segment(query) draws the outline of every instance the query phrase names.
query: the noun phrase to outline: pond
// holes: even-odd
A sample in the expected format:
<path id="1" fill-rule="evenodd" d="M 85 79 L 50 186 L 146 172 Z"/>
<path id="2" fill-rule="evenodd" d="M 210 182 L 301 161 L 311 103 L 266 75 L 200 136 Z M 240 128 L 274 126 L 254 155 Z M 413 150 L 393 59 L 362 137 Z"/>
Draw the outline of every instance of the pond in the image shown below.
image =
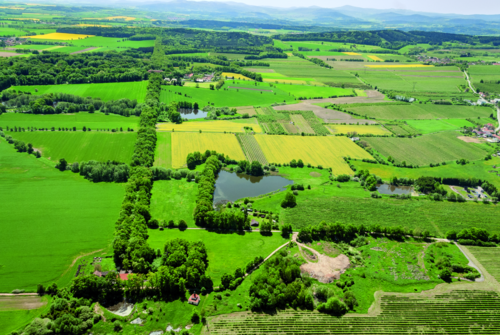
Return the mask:
<path id="1" fill-rule="evenodd" d="M 405 194 L 409 194 L 414 191 L 413 187 L 411 186 L 397 186 L 386 184 L 381 184 L 376 186 L 379 193 L 384 194 L 392 195 L 393 194 L 398 195 Z"/>
<path id="2" fill-rule="evenodd" d="M 203 110 L 187 109 L 182 108 L 178 110 L 181 115 L 181 118 L 186 119 L 194 119 L 205 118 L 208 114 L 208 112 L 204 112 Z"/>
<path id="3" fill-rule="evenodd" d="M 256 177 L 241 173 L 237 173 L 225 171 L 221 171 L 219 174 L 215 184 L 214 203 L 217 203 L 223 201 L 230 201 L 232 202 L 247 197 L 253 197 L 279 190 L 285 190 L 287 185 L 293 184 L 293 181 L 292 181 L 280 176 L 264 176 Z"/>

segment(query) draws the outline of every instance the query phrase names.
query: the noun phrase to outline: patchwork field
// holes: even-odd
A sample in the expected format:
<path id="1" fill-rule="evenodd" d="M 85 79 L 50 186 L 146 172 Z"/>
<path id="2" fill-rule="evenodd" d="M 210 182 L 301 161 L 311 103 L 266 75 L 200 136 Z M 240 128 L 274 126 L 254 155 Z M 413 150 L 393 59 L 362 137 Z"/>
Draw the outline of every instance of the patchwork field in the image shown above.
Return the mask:
<path id="1" fill-rule="evenodd" d="M 49 34 L 30 36 L 23 36 L 23 38 L 37 39 L 50 40 L 77 40 L 86 38 L 95 36 L 93 35 L 69 34 L 67 33 L 49 33 Z"/>
<path id="2" fill-rule="evenodd" d="M 117 218 L 123 197 L 125 184 L 115 183 L 91 183 L 71 171 L 61 172 L 54 168 L 52 164 L 43 164 L 44 158 L 38 159 L 25 153 L 18 153 L 2 139 L 0 143 L 0 188 L 9 191 L 0 193 L 2 241 L 0 248 L 0 277 L 0 292 L 9 292 L 15 289 L 35 290 L 37 284 L 42 283 L 46 285 L 59 281 L 76 256 L 105 248 L 110 244 L 113 238 L 114 224 Z M 58 284 L 66 284 L 71 277 L 64 277 L 67 281 Z"/>
<path id="3" fill-rule="evenodd" d="M 386 157 L 392 156 L 398 164 L 404 161 L 408 164 L 417 165 L 427 165 L 431 163 L 437 163 L 453 161 L 462 158 L 473 160 L 483 159 L 487 154 L 486 147 L 482 145 L 473 143 L 467 143 L 457 138 L 461 133 L 451 131 L 427 135 L 416 138 L 382 138 L 372 137 L 362 138 L 373 148 Z"/>
<path id="4" fill-rule="evenodd" d="M 187 154 L 198 151 L 202 153 L 208 150 L 214 150 L 218 152 L 227 155 L 232 159 L 238 160 L 246 160 L 245 156 L 237 139 L 236 135 L 230 134 L 190 133 L 182 133 L 172 132 L 172 166 L 175 168 L 183 167 L 186 163 Z"/>
<path id="5" fill-rule="evenodd" d="M 124 117 L 120 115 L 112 114 L 106 115 L 102 113 L 96 113 L 92 114 L 85 112 L 80 112 L 75 114 L 63 114 L 41 115 L 14 113 L 5 113 L 0 115 L 0 127 L 5 128 L 21 127 L 27 129 L 33 127 L 38 129 L 55 127 L 56 129 L 60 128 L 71 128 L 76 127 L 78 131 L 82 130 L 84 126 L 93 130 L 100 129 L 105 129 L 107 130 L 123 128 L 125 130 L 131 128 L 137 131 L 138 127 L 139 118 L 134 116 Z"/>
<path id="6" fill-rule="evenodd" d="M 375 125 L 343 125 L 331 124 L 326 127 L 334 134 L 341 134 L 356 133 L 360 135 L 368 134 L 377 135 L 391 135 L 391 132 L 381 126 Z"/>
<path id="7" fill-rule="evenodd" d="M 149 230 L 150 236 L 148 240 L 150 246 L 156 249 L 162 249 L 168 239 L 180 238 L 192 241 L 203 241 L 207 249 L 208 257 L 210 261 L 207 272 L 211 277 L 215 286 L 219 286 L 222 275 L 226 273 L 233 273 L 236 268 L 244 268 L 248 262 L 259 256 L 266 257 L 274 250 L 288 241 L 275 232 L 272 236 L 263 236 L 257 232 L 246 232 L 242 234 L 225 234 L 210 232 L 203 230 L 192 230 L 180 231 L 176 229 L 163 231 L 155 230 Z M 244 252 L 242 252 L 242 246 L 244 246 Z"/>
<path id="8" fill-rule="evenodd" d="M 34 148 L 38 149 L 42 152 L 42 156 L 56 162 L 63 157 L 68 162 L 79 162 L 92 160 L 101 161 L 115 160 L 119 162 L 130 163 L 137 137 L 136 133 L 107 133 L 94 131 L 90 132 L 9 132 L 8 134 L 18 140 L 33 144 Z"/>
<path id="9" fill-rule="evenodd" d="M 359 104 L 357 105 L 346 105 L 346 109 L 361 115 L 366 115 L 378 119 L 427 119 L 448 118 L 452 118 L 456 119 L 460 118 L 464 119 L 468 118 L 489 117 L 493 110 L 487 107 L 467 106 L 457 106 L 426 104 L 406 104 L 402 105 L 396 104 L 386 104 L 363 106 Z"/>
<path id="10" fill-rule="evenodd" d="M 203 132 L 212 132 L 216 133 L 229 132 L 245 132 L 244 127 L 251 127 L 255 133 L 262 133 L 261 127 L 257 124 L 246 121 L 242 119 L 246 123 L 240 122 L 228 121 L 224 120 L 210 121 L 200 121 L 184 122 L 181 124 L 165 123 L 161 123 L 156 126 L 159 131 L 170 131 L 193 132 L 199 132 L 200 130 Z"/>
<path id="11" fill-rule="evenodd" d="M 321 165 L 325 168 L 330 167 L 333 169 L 333 174 L 352 174 L 352 171 L 342 158 L 345 156 L 361 159 L 373 159 L 370 155 L 346 137 L 305 137 L 297 136 L 257 135 L 255 137 L 265 155 L 268 162 L 273 163 L 288 163 L 292 160 L 302 159 L 305 164 L 311 164 L 315 166 Z"/>
<path id="12" fill-rule="evenodd" d="M 11 89 L 15 90 L 19 90 L 23 92 L 30 92 L 37 95 L 60 92 L 85 97 L 100 98 L 104 101 L 122 99 L 126 98 L 132 100 L 136 100 L 139 102 L 144 102 L 146 93 L 147 81 L 142 81 L 140 82 L 129 82 L 107 83 L 78 84 L 56 85 L 44 85 L 22 86 L 12 86 Z"/>

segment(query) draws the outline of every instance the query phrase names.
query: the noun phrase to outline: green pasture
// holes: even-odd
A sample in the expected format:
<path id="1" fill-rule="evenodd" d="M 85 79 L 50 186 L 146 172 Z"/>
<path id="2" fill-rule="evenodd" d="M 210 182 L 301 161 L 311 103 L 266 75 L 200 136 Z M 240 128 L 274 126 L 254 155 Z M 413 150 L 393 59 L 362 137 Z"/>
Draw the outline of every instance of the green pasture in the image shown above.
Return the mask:
<path id="1" fill-rule="evenodd" d="M 55 127 L 55 129 L 62 128 L 71 128 L 76 127 L 78 131 L 82 130 L 84 126 L 93 130 L 102 129 L 108 130 L 122 128 L 125 130 L 131 128 L 137 131 L 138 127 L 139 118 L 135 116 L 124 117 L 124 116 L 113 114 L 106 115 L 102 113 L 94 113 L 80 112 L 73 114 L 60 114 L 42 115 L 15 113 L 5 113 L 0 115 L 0 127 L 4 128 L 21 127 L 27 129 L 32 127 L 37 128 L 48 128 Z"/>
<path id="2" fill-rule="evenodd" d="M 172 168 L 172 159 L 171 136 L 171 132 L 157 132 L 157 140 L 155 150 L 155 155 L 154 166 L 160 166 L 166 168 Z"/>
<path id="3" fill-rule="evenodd" d="M 267 92 L 244 89 L 212 90 L 201 88 L 184 87 L 174 86 L 168 86 L 162 89 L 160 99 L 161 102 L 169 103 L 171 101 L 182 101 L 197 102 L 201 108 L 209 104 L 214 104 L 215 107 L 221 107 L 225 106 L 232 107 L 237 106 L 260 105 L 269 105 L 276 102 L 292 101 L 296 100 L 292 96 L 280 90 L 272 89 L 272 92 Z M 229 86 L 248 87 L 241 80 L 237 85 L 227 81 L 223 88 L 228 88 Z M 264 87 L 248 86 L 264 90 L 269 90 L 269 87 Z"/>
<path id="4" fill-rule="evenodd" d="M 309 48 L 314 50 L 318 49 L 321 51 L 327 51 L 331 49 L 336 49 L 340 48 L 345 49 L 349 49 L 349 52 L 364 52 L 372 50 L 379 50 L 383 48 L 377 46 L 358 44 L 351 48 L 354 44 L 350 43 L 336 42 L 307 41 L 299 41 L 295 42 L 291 41 L 286 41 L 274 40 L 274 46 L 285 49 L 293 48 L 294 51 L 298 51 L 298 48 L 301 47 Z"/>
<path id="5" fill-rule="evenodd" d="M 406 123 L 412 127 L 418 130 L 418 132 L 422 134 L 426 134 L 444 131 L 451 130 L 457 130 L 464 127 L 474 127 L 475 125 L 466 120 L 462 119 L 439 119 L 437 120 L 430 119 L 426 120 L 406 120 Z"/>
<path id="6" fill-rule="evenodd" d="M 399 53 L 402 54 L 408 53 L 411 49 L 419 48 L 424 49 L 430 48 L 432 46 L 429 44 L 418 44 L 414 45 L 408 45 L 398 50 Z"/>
<path id="7" fill-rule="evenodd" d="M 379 119 L 387 119 L 391 120 L 402 119 L 408 120 L 427 119 L 461 119 L 472 118 L 477 119 L 477 117 L 489 117 L 493 110 L 487 107 L 471 106 L 449 105 L 423 104 L 419 104 L 415 103 L 402 105 L 396 104 L 380 103 L 382 104 L 371 104 L 364 106 L 360 104 L 342 106 L 346 109 L 361 115 Z"/>
<path id="8" fill-rule="evenodd" d="M 158 230 L 149 230 L 149 236 L 148 243 L 152 248 L 163 250 L 166 241 L 177 238 L 181 238 L 191 241 L 203 241 L 207 249 L 209 263 L 208 272 L 214 282 L 214 286 L 219 286 L 222 274 L 229 273 L 233 274 L 237 268 L 245 268 L 246 264 L 258 256 L 266 257 L 277 248 L 287 242 L 288 240 L 281 237 L 280 233 L 273 233 L 272 236 L 263 236 L 258 232 L 224 233 L 210 232 L 203 229 L 197 230 L 189 230 L 181 231 L 177 229 L 166 229 L 162 231 Z"/>
<path id="9" fill-rule="evenodd" d="M 139 103 L 144 102 L 146 93 L 147 81 L 142 81 L 138 82 L 129 82 L 107 83 L 77 84 L 51 85 L 16 86 L 13 86 L 9 89 L 18 91 L 27 92 L 37 95 L 52 93 L 65 93 L 85 97 L 100 98 L 104 101 L 123 99 L 126 98 L 132 100 L 136 99 Z"/>
<path id="10" fill-rule="evenodd" d="M 113 160 L 119 162 L 130 163 L 134 148 L 137 136 L 135 132 L 130 133 L 126 132 L 111 133 L 107 132 L 99 132 L 94 129 L 92 132 L 75 132 L 65 131 L 47 132 L 43 131 L 29 132 L 8 132 L 14 139 L 33 144 L 34 148 L 38 149 L 42 152 L 42 156 L 56 162 L 63 157 L 68 162 L 79 162 L 92 160 L 103 161 Z"/>
<path id="11" fill-rule="evenodd" d="M 404 161 L 408 164 L 421 166 L 426 165 L 452 161 L 463 158 L 470 160 L 476 160 L 483 159 L 488 153 L 486 144 L 467 143 L 457 138 L 461 133 L 453 131 L 447 131 L 414 138 L 372 137 L 363 138 L 368 144 L 385 157 L 393 157 L 398 164 Z"/>
<path id="12" fill-rule="evenodd" d="M 0 274 L 2 278 L 0 285 L 0 292 L 9 292 L 15 289 L 35 290 L 37 284 L 41 283 L 47 285 L 53 282 L 68 283 L 59 281 L 65 274 L 74 259 L 79 255 L 106 248 L 113 240 L 114 223 L 117 218 L 123 197 L 125 184 L 115 183 L 91 183 L 70 171 L 62 172 L 54 168 L 52 163 L 47 163 L 44 158 L 38 159 L 26 153 L 17 153 L 11 145 L 0 139 L 0 188 L 5 191 L 0 194 L 0 207 L 2 214 L 1 226 L 3 242 L 0 246 Z"/>
<path id="13" fill-rule="evenodd" d="M 345 96 L 354 94 L 352 89 L 346 89 L 335 87 L 321 87 L 300 85 L 274 84 L 274 86 L 286 92 L 290 93 L 296 97 L 308 98 L 312 98 L 319 97 L 328 98 L 332 96 Z"/>
<path id="14" fill-rule="evenodd" d="M 160 221 L 164 221 L 167 223 L 171 220 L 173 220 L 177 226 L 180 220 L 185 220 L 189 227 L 196 227 L 194 220 L 194 210 L 196 206 L 196 199 L 198 192 L 198 184 L 192 182 L 188 182 L 184 179 L 178 180 L 173 179 L 169 180 L 155 181 L 153 185 L 151 201 L 151 213 L 152 217 Z"/>
<path id="15" fill-rule="evenodd" d="M 468 72 L 471 78 L 473 85 L 480 91 L 484 91 L 494 93 L 500 93 L 500 84 L 497 83 L 500 79 L 500 66 L 484 65 L 474 65 L 469 67 Z M 480 81 L 483 80 L 483 83 Z"/>
<path id="16" fill-rule="evenodd" d="M 119 50 L 120 49 L 136 48 L 153 47 L 154 45 L 154 40 L 136 41 L 125 40 L 124 42 L 122 38 L 95 36 L 77 40 L 60 40 L 68 44 L 68 46 L 81 47 L 83 49 L 93 47 L 99 47 L 99 51 Z M 30 39 L 33 41 L 40 41 L 44 39 Z M 49 41 L 57 41 L 55 40 L 46 40 Z"/>
<path id="17" fill-rule="evenodd" d="M 401 168 L 393 166 L 378 164 L 372 164 L 359 161 L 352 161 L 358 170 L 367 170 L 387 181 L 391 180 L 393 177 L 418 179 L 421 176 L 430 176 L 438 178 L 475 178 L 488 181 L 500 188 L 500 177 L 497 175 L 500 174 L 500 158 L 495 157 L 487 161 L 483 160 L 479 161 L 471 162 L 465 165 L 460 165 L 455 163 L 451 163 L 435 167 L 422 167 L 417 169 Z M 493 168 L 494 165 L 498 167 Z"/>
<path id="18" fill-rule="evenodd" d="M 498 260 L 500 256 L 500 248 L 487 248 L 483 247 L 467 246 L 468 249 L 481 264 L 497 281 L 500 280 L 500 264 Z"/>

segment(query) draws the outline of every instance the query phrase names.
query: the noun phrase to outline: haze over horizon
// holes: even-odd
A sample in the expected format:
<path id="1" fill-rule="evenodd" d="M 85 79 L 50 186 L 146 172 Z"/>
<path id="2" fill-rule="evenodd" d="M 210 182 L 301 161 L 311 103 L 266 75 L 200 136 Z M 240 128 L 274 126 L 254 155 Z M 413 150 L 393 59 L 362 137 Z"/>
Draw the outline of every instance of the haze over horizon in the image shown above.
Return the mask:
<path id="1" fill-rule="evenodd" d="M 473 5 L 467 1 L 453 1 L 447 0 L 438 2 L 429 0 L 422 0 L 417 2 L 405 0 L 406 1 L 382 0 L 378 1 L 360 0 L 353 1 L 347 0 L 338 0 L 334 2 L 322 0 L 311 0 L 304 4 L 304 2 L 299 0 L 276 0 L 272 1 L 260 0 L 240 0 L 236 1 L 214 0 L 189 0 L 192 1 L 205 1 L 228 2 L 243 3 L 248 5 L 272 7 L 289 8 L 295 7 L 300 8 L 309 7 L 336 8 L 344 6 L 360 7 L 361 8 L 386 10 L 389 12 L 392 10 L 405 10 L 423 12 L 449 14 L 454 14 L 469 15 L 480 14 L 491 15 L 500 14 L 500 2 L 488 0 L 478 0 Z"/>

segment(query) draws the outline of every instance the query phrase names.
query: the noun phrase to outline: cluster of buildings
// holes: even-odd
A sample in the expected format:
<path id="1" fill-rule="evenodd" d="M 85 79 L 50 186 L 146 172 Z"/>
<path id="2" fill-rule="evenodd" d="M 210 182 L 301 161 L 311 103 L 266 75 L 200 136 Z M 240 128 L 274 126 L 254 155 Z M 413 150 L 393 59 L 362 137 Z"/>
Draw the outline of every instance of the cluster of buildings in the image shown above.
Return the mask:
<path id="1" fill-rule="evenodd" d="M 425 55 L 419 55 L 417 56 L 417 60 L 421 62 L 437 64 L 444 64 L 453 63 L 454 61 L 448 58 L 442 58 L 442 59 L 435 57 L 430 57 L 424 54 Z"/>
<path id="2" fill-rule="evenodd" d="M 496 134 L 494 125 L 490 123 L 488 123 L 478 130 L 479 129 L 475 129 L 471 131 L 476 134 L 479 138 L 480 137 L 487 139 L 487 141 L 495 143 L 500 141 L 500 136 Z"/>
<path id="3" fill-rule="evenodd" d="M 195 82 L 201 83 L 205 82 L 209 82 L 213 81 L 215 74 L 213 73 L 209 74 L 205 74 L 202 78 L 199 78 L 195 79 Z M 188 73 L 190 74 L 185 74 L 184 77 L 185 80 L 192 80 L 194 76 L 194 73 Z"/>

